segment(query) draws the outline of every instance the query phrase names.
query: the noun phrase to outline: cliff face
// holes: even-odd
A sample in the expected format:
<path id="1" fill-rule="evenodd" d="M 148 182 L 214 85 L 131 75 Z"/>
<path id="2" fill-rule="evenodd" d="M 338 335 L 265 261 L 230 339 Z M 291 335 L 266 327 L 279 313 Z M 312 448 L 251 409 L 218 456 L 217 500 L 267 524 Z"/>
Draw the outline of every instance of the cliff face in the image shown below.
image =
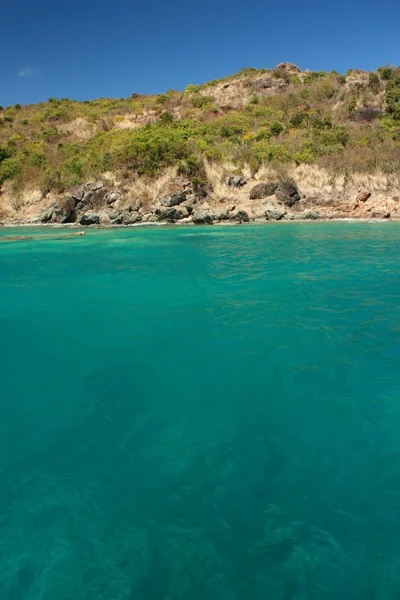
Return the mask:
<path id="1" fill-rule="evenodd" d="M 400 69 L 385 66 L 374 73 L 352 71 L 346 74 L 302 71 L 292 63 L 282 63 L 273 70 L 245 69 L 233 76 L 198 86 L 189 85 L 184 92 L 171 91 L 157 96 L 133 96 L 128 99 L 101 99 L 84 103 L 52 99 L 36 106 L 10 107 L 0 112 L 0 221 L 130 225 L 142 222 L 234 222 L 312 218 L 398 218 L 400 212 Z"/>

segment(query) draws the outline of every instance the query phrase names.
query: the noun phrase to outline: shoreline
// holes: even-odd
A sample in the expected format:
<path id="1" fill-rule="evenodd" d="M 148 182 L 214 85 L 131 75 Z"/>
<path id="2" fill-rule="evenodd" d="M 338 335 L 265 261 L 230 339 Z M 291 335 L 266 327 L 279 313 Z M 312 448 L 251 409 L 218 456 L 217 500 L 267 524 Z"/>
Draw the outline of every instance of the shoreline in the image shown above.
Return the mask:
<path id="1" fill-rule="evenodd" d="M 132 224 L 98 225 L 83 225 L 78 223 L 64 224 L 29 222 L 4 222 L 0 224 L 0 231 L 3 229 L 31 228 L 78 230 L 87 231 L 85 230 L 120 229 L 130 229 L 147 227 L 152 228 L 163 227 L 185 227 L 204 228 L 217 227 L 221 226 L 226 227 L 249 226 L 254 225 L 264 225 L 287 224 L 294 223 L 298 224 L 347 222 L 350 223 L 381 223 L 400 222 L 400 218 L 391 218 L 340 217 L 336 218 L 302 219 L 261 220 L 257 220 L 246 222 L 230 222 L 222 221 L 209 224 L 196 224 L 189 222 L 182 223 L 178 222 L 173 223 L 169 222 L 141 222 Z"/>

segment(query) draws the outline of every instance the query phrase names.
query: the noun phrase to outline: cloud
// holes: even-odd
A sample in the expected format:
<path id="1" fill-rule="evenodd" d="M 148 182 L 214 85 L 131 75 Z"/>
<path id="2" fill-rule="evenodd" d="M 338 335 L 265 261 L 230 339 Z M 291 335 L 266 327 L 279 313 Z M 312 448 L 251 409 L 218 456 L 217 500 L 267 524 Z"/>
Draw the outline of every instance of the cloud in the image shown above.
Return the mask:
<path id="1" fill-rule="evenodd" d="M 18 70 L 18 76 L 21 77 L 34 77 L 39 75 L 39 71 L 38 70 L 31 67 L 23 67 Z"/>

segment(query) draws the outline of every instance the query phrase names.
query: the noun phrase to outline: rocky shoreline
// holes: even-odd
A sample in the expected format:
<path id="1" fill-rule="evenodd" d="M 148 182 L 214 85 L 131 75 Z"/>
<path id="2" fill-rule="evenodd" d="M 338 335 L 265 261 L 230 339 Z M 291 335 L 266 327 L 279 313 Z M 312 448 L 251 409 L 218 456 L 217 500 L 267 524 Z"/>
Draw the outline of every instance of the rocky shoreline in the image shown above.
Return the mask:
<path id="1" fill-rule="evenodd" d="M 288 180 L 249 182 L 242 176 L 227 175 L 224 186 L 232 194 L 225 197 L 215 197 L 212 188 L 206 184 L 197 184 L 181 178 L 167 184 L 154 200 L 138 200 L 130 196 L 129 189 L 113 186 L 103 181 L 89 182 L 56 197 L 45 198 L 41 205 L 38 214 L 27 216 L 23 211 L 15 218 L 4 220 L 2 226 L 16 226 L 113 227 L 153 225 L 192 225 L 234 224 L 329 220 L 383 220 L 400 218 L 400 204 L 398 196 L 377 202 L 369 190 L 360 189 L 353 198 L 320 198 L 306 195 L 294 182 Z"/>

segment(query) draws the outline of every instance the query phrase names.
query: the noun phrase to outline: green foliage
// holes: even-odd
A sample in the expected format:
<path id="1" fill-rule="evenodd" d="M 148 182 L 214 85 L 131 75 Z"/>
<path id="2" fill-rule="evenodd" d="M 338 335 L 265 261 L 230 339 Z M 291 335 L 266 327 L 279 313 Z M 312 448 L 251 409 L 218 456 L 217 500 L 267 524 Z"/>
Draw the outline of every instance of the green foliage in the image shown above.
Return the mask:
<path id="1" fill-rule="evenodd" d="M 42 137 L 48 142 L 53 140 L 58 136 L 58 132 L 56 128 L 52 127 L 42 131 Z"/>
<path id="2" fill-rule="evenodd" d="M 21 108 L 22 108 L 20 104 L 17 104 L 13 107 L 17 110 L 21 110 Z"/>
<path id="3" fill-rule="evenodd" d="M 254 92 L 251 96 L 249 102 L 250 104 L 254 105 L 258 105 L 260 101 L 259 98 L 258 94 L 257 94 Z"/>
<path id="4" fill-rule="evenodd" d="M 380 91 L 381 87 L 379 76 L 375 73 L 371 72 L 369 75 L 369 79 L 368 84 L 369 88 L 375 93 L 377 93 Z"/>
<path id="5" fill-rule="evenodd" d="M 388 83 L 386 89 L 386 95 L 387 111 L 392 114 L 395 119 L 400 119 L 400 75 L 395 76 Z"/>
<path id="6" fill-rule="evenodd" d="M 323 78 L 327 76 L 328 74 L 329 73 L 322 71 L 318 71 L 320 72 L 311 72 L 306 74 L 303 80 L 304 83 L 306 84 L 314 82 L 317 79 Z"/>
<path id="7" fill-rule="evenodd" d="M 290 120 L 290 124 L 297 128 L 301 127 L 303 124 L 308 118 L 308 114 L 306 111 L 302 110 L 297 112 L 292 116 Z"/>
<path id="8" fill-rule="evenodd" d="M 158 176 L 166 166 L 175 165 L 183 176 L 200 182 L 205 180 L 204 160 L 230 162 L 239 169 L 249 164 L 253 171 L 264 162 L 283 163 L 289 162 L 327 164 L 326 156 L 337 155 L 334 162 L 350 169 L 364 163 L 359 157 L 368 154 L 358 149 L 366 148 L 370 154 L 370 163 L 386 171 L 397 168 L 400 136 L 400 71 L 390 66 L 368 75 L 368 90 L 359 87 L 358 72 L 354 71 L 345 88 L 346 78 L 338 73 L 313 72 L 299 76 L 281 72 L 274 74 L 284 77 L 289 87 L 266 93 L 262 90 L 252 94 L 254 79 L 267 70 L 245 69 L 234 75 L 198 86 L 189 85 L 184 92 L 169 91 L 157 96 L 141 96 L 135 93 L 129 98 L 104 98 L 83 102 L 52 98 L 35 106 L 9 107 L 0 114 L 0 162 L 3 169 L 1 179 L 14 179 L 13 185 L 20 188 L 33 183 L 47 190 L 63 189 L 110 171 L 128 178 L 133 175 Z M 359 119 L 355 125 L 357 107 L 367 106 L 371 94 L 385 88 L 385 113 L 373 122 Z M 238 93 L 232 108 L 225 100 L 219 104 L 220 92 L 213 98 L 207 88 L 219 84 L 231 88 L 230 92 Z M 118 124 L 128 120 L 144 124 L 134 129 L 121 129 Z M 241 81 L 246 92 L 245 98 L 233 85 L 234 80 Z M 343 125 L 353 113 L 348 131 Z M 145 125 L 147 121 L 155 119 L 155 124 Z M 330 116 L 335 114 L 335 127 Z"/>
<path id="9" fill-rule="evenodd" d="M 159 120 L 161 124 L 165 125 L 169 125 L 173 123 L 174 119 L 173 114 L 168 111 L 166 111 L 162 113 Z"/>
<path id="10" fill-rule="evenodd" d="M 383 80 L 389 80 L 393 77 L 394 73 L 394 68 L 388 65 L 377 68 L 380 75 Z"/>
<path id="11" fill-rule="evenodd" d="M 270 132 L 272 136 L 277 136 L 284 132 L 285 128 L 285 126 L 281 123 L 276 121 L 272 123 L 270 127 Z"/>
<path id="12" fill-rule="evenodd" d="M 195 108 L 203 108 L 213 103 L 213 99 L 211 96 L 195 95 L 190 99 L 191 105 Z"/>
<path id="13" fill-rule="evenodd" d="M 357 107 L 357 102 L 356 98 L 353 98 L 349 103 L 348 108 L 348 112 L 350 116 L 356 109 Z"/>
<path id="14" fill-rule="evenodd" d="M 19 160 L 15 158 L 9 157 L 11 158 L 6 158 L 1 161 L 0 166 L 0 180 L 12 179 L 18 175 L 21 172 L 22 166 Z"/>
<path id="15" fill-rule="evenodd" d="M 185 94 L 195 94 L 199 92 L 200 90 L 200 86 L 192 85 L 194 84 L 190 84 L 186 87 L 185 92 Z"/>

